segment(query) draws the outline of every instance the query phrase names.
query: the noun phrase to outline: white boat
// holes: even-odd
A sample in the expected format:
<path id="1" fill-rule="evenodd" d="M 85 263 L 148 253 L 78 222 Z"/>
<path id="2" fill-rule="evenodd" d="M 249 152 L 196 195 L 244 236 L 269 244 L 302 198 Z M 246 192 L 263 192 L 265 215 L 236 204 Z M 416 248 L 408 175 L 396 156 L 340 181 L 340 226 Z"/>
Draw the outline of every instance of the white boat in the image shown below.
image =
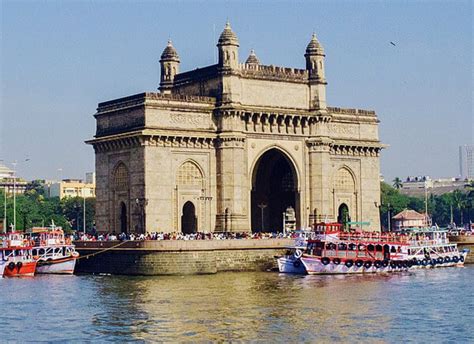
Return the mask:
<path id="1" fill-rule="evenodd" d="M 410 244 L 407 249 L 409 259 L 413 261 L 415 268 L 419 269 L 426 268 L 463 266 L 469 250 L 459 251 L 456 243 L 450 243 L 448 237 L 448 231 L 436 228 L 426 228 L 424 229 L 410 229 L 406 231 L 409 238 L 408 242 Z"/>
<path id="2" fill-rule="evenodd" d="M 9 260 L 3 259 L 3 256 L 1 260 L 0 258 L 0 277 L 3 277 L 5 268 L 6 268 L 8 261 Z"/>
<path id="3" fill-rule="evenodd" d="M 300 274 L 306 274 L 306 270 L 300 259 L 303 251 L 306 249 L 308 240 L 314 237 L 314 232 L 310 231 L 294 231 L 293 234 L 294 241 L 294 245 L 286 249 L 288 249 L 287 253 L 283 256 L 277 257 L 277 261 L 279 272 L 283 273 Z"/>
<path id="4" fill-rule="evenodd" d="M 61 228 L 54 226 L 47 228 L 33 228 L 32 231 L 31 237 L 34 242 L 34 246 L 32 250 L 33 256 L 37 262 L 37 268 L 36 272 L 39 274 L 73 274 L 76 262 L 76 258 L 80 257 L 70 239 L 66 239 Z"/>

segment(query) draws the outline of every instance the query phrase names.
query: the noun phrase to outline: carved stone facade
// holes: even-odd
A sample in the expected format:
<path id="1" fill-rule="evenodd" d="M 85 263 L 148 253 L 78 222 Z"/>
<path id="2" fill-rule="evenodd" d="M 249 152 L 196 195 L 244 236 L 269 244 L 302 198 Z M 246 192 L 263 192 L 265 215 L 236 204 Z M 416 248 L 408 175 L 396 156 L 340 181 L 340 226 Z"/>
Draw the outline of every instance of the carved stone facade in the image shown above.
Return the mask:
<path id="1" fill-rule="evenodd" d="M 337 221 L 343 211 L 354 221 L 370 222 L 370 229 L 379 230 L 380 181 L 379 154 L 383 147 L 378 138 L 378 119 L 374 111 L 338 108 L 326 106 L 326 80 L 324 74 L 324 50 L 314 35 L 306 50 L 306 70 L 262 65 L 253 51 L 245 63 L 239 63 L 237 38 L 227 23 L 218 43 L 219 59 L 218 64 L 179 74 L 179 56 L 170 41 L 160 59 L 162 74 L 159 93 L 145 93 L 100 103 L 96 114 L 97 130 L 94 139 L 88 141 L 95 149 L 97 187 L 96 219 L 98 231 L 167 232 L 220 231 L 278 231 L 282 229 L 283 213 L 289 206 L 295 209 L 298 228 L 306 227 L 317 221 Z"/>

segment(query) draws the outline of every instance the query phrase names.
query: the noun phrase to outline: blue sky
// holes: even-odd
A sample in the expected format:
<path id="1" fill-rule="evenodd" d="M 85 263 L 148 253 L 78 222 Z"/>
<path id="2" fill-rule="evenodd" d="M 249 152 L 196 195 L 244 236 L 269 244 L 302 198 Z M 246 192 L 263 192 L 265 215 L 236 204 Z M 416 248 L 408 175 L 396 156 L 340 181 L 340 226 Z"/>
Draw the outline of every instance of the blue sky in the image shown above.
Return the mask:
<path id="1" fill-rule="evenodd" d="M 18 175 L 28 178 L 83 178 L 85 172 L 94 170 L 94 152 L 84 141 L 93 137 L 95 130 L 94 113 L 98 102 L 146 91 L 156 91 L 159 80 L 159 58 L 169 36 L 180 54 L 182 71 L 214 63 L 216 40 L 228 18 L 240 41 L 240 59 L 244 60 L 252 47 L 262 63 L 293 67 L 304 68 L 304 50 L 314 30 L 326 50 L 327 99 L 330 106 L 363 108 L 376 110 L 380 120 L 380 138 L 391 147 L 382 152 L 381 171 L 388 180 L 409 175 L 454 176 L 458 174 L 458 145 L 473 143 L 473 6 L 471 1 L 285 1 L 232 2 L 188 1 L 171 2 L 140 1 L 1 1 L 1 128 L 0 157 L 11 167 L 10 161 L 18 160 Z"/>

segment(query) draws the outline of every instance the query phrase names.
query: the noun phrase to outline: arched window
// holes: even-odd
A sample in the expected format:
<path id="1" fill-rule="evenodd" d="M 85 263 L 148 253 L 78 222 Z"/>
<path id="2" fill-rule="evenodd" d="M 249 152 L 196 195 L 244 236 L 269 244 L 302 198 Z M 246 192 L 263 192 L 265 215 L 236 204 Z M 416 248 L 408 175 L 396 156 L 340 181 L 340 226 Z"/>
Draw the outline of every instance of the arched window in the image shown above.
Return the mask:
<path id="1" fill-rule="evenodd" d="M 187 161 L 180 166 L 177 173 L 177 184 L 181 186 L 197 186 L 202 187 L 203 180 L 203 176 L 201 172 L 197 166 L 193 162 Z"/>
<path id="2" fill-rule="evenodd" d="M 114 174 L 114 184 L 115 190 L 127 190 L 128 188 L 128 171 L 126 167 L 123 163 L 120 163 L 116 168 Z"/>
<path id="3" fill-rule="evenodd" d="M 340 168 L 337 172 L 334 179 L 334 187 L 336 190 L 347 191 L 351 191 L 351 192 L 355 191 L 355 184 L 354 179 L 351 173 L 345 168 Z"/>

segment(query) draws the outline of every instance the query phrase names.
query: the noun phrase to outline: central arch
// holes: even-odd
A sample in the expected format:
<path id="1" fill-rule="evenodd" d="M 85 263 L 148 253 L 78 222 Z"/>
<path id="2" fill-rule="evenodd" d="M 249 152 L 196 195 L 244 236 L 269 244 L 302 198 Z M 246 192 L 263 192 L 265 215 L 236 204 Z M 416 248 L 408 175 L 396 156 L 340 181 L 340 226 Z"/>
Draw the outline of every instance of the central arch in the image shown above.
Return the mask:
<path id="1" fill-rule="evenodd" d="M 265 152 L 258 160 L 254 167 L 252 174 L 251 207 L 251 223 L 253 232 L 279 232 L 283 231 L 283 214 L 288 207 L 292 207 L 296 212 L 296 219 L 299 220 L 299 208 L 298 179 L 295 166 L 285 153 L 278 149 L 274 148 Z"/>
<path id="2" fill-rule="evenodd" d="M 195 233 L 197 230 L 197 225 L 196 210 L 194 204 L 190 201 L 189 201 L 184 204 L 182 213 L 181 222 L 181 229 L 182 233 L 186 234 Z"/>

